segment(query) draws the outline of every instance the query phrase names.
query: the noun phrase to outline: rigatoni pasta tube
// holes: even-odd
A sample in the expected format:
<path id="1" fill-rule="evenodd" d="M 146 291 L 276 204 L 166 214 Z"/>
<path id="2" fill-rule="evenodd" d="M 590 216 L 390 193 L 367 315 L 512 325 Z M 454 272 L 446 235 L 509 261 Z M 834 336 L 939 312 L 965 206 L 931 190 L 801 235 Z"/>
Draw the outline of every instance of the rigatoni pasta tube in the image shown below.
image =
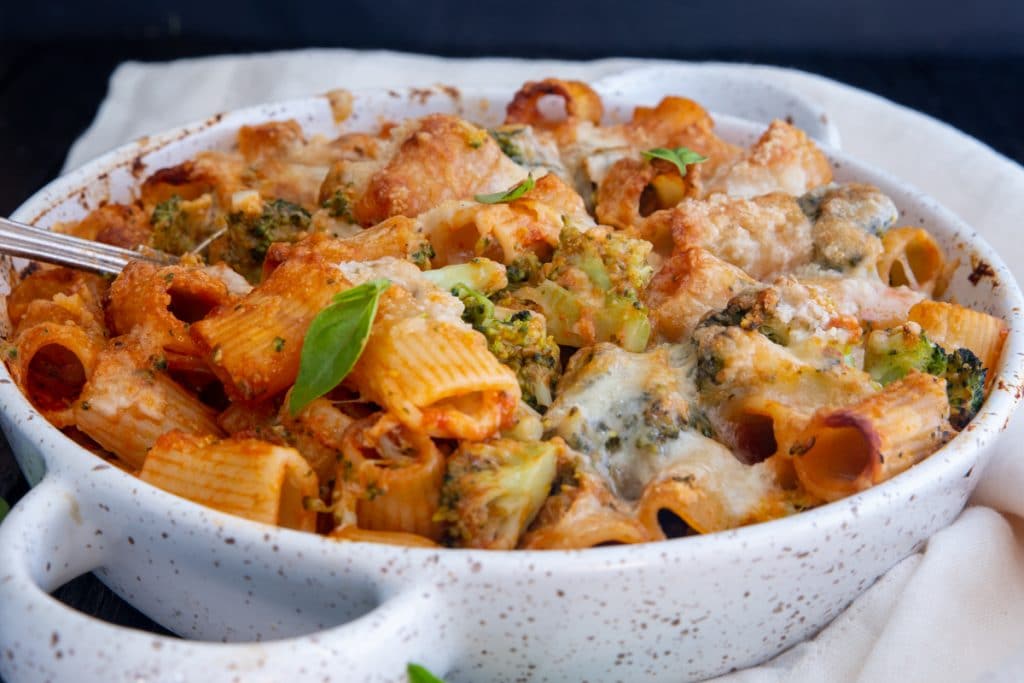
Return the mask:
<path id="1" fill-rule="evenodd" d="M 948 420 L 949 411 L 944 379 L 913 371 L 903 379 L 888 385 L 880 392 L 850 406 L 819 411 L 792 447 L 794 467 L 799 480 L 806 490 L 826 501 L 833 501 L 860 491 L 900 473 L 934 451 L 953 435 Z"/>
<path id="2" fill-rule="evenodd" d="M 441 536 L 441 525 L 434 518 L 439 505 L 441 487 L 445 471 L 445 457 L 429 437 L 409 429 L 391 415 L 377 414 L 352 425 L 344 434 L 335 482 L 335 502 L 350 510 L 354 510 L 357 524 L 361 529 L 411 533 L 437 541 Z"/>
<path id="3" fill-rule="evenodd" d="M 164 349 L 186 355 L 194 355 L 199 352 L 189 333 L 189 326 L 203 318 L 218 306 L 228 304 L 233 298 L 223 282 L 200 269 L 181 266 L 158 267 L 141 261 L 136 261 L 128 264 L 110 288 L 107 314 L 115 335 L 129 334 L 135 326 L 142 326 Z"/>
<path id="4" fill-rule="evenodd" d="M 528 531 L 521 540 L 519 547 L 526 549 L 579 549 L 607 545 L 630 544 L 650 541 L 655 539 L 633 514 L 629 506 L 613 495 L 604 482 L 594 473 L 581 464 L 566 475 L 560 476 L 554 492 L 544 503 Z"/>
<path id="5" fill-rule="evenodd" d="M 878 273 L 882 280 L 894 287 L 905 285 L 914 290 L 933 296 L 941 293 L 946 261 L 942 250 L 932 235 L 922 228 L 910 227 L 899 227 L 888 230 L 882 237 L 883 252 L 879 259 L 877 266 Z"/>
<path id="6" fill-rule="evenodd" d="M 1008 327 L 1003 320 L 990 315 L 954 304 L 943 302 L 924 300 L 912 307 L 908 319 L 919 324 L 931 340 L 950 352 L 958 348 L 967 348 L 977 356 L 988 370 L 986 381 L 986 389 L 995 377 L 994 370 L 998 364 L 1001 354 L 1003 343 L 1008 333 Z"/>
<path id="7" fill-rule="evenodd" d="M 75 422 L 71 406 L 80 396 L 97 363 L 102 346 L 102 339 L 73 324 L 40 323 L 22 330 L 6 350 L 7 358 L 13 379 L 43 416 L 57 427 L 69 426 Z"/>
<path id="8" fill-rule="evenodd" d="M 323 398 L 315 399 L 296 415 L 292 416 L 288 407 L 290 397 L 286 396 L 278 415 L 279 422 L 288 444 L 296 448 L 314 470 L 320 480 L 326 482 L 333 478 L 341 452 L 345 432 L 355 420 L 344 413 L 328 400 Z"/>
<path id="9" fill-rule="evenodd" d="M 198 434 L 220 435 L 216 420 L 216 413 L 169 377 L 162 369 L 164 362 L 158 346 L 146 342 L 135 336 L 115 338 L 99 355 L 95 368 L 74 406 L 74 421 L 80 430 L 134 468 L 141 467 L 146 453 L 161 435 L 172 430 Z"/>
<path id="10" fill-rule="evenodd" d="M 378 314 L 365 349 L 349 378 L 365 399 L 378 403 L 410 429 L 423 432 L 435 438 L 485 439 L 512 422 L 521 394 L 514 372 L 500 363 L 488 349 L 485 338 L 460 320 L 443 316 L 427 317 L 407 290 L 392 285 L 381 298 Z"/>
<path id="11" fill-rule="evenodd" d="M 688 448 L 681 457 L 661 470 L 645 488 L 638 504 L 637 517 L 654 539 L 666 537 L 661 522 L 662 511 L 669 511 L 698 533 L 710 533 L 783 516 L 787 513 L 782 492 L 775 479 L 771 465 L 764 462 L 753 465 L 743 464 L 725 447 L 710 439 L 694 436 L 703 439 L 701 446 Z"/>
<path id="12" fill-rule="evenodd" d="M 160 437 L 147 456 L 139 476 L 143 480 L 169 492 L 218 510 L 257 521 L 305 531 L 315 531 L 316 515 L 306 503 L 307 499 L 317 498 L 319 481 L 304 459 L 293 449 L 251 439 L 233 439 L 219 440 L 211 436 L 202 437 L 176 432 L 171 432 Z"/>
<path id="13" fill-rule="evenodd" d="M 314 253 L 305 253 L 287 261 L 276 269 L 268 278 L 237 303 L 217 309 L 203 320 L 191 325 L 191 335 L 212 369 L 225 386 L 230 396 L 238 400 L 259 401 L 278 393 L 294 383 L 297 374 L 304 337 L 313 319 L 331 300 L 334 295 L 350 287 L 339 271 Z"/>

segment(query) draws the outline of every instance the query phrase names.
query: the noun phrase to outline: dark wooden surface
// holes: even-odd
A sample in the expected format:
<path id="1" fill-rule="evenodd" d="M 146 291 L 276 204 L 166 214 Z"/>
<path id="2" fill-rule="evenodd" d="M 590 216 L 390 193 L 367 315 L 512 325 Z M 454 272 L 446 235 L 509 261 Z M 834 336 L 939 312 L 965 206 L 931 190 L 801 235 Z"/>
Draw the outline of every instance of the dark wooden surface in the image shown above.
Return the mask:
<path id="1" fill-rule="evenodd" d="M 156 60 L 226 51 L 224 44 L 153 39 L 147 42 L 30 44 L 0 45 L 0 214 L 7 215 L 37 189 L 57 175 L 69 145 L 88 126 L 106 92 L 107 80 L 113 68 L 125 58 Z M 1024 58 L 945 58 L 819 57 L 807 54 L 743 53 L 736 52 L 693 55 L 689 57 L 755 61 L 795 67 L 829 76 L 874 92 L 947 121 L 973 135 L 1020 163 L 1024 161 L 1024 134 L 1020 131 L 1024 116 Z M 94 577 L 85 575 L 59 589 L 56 595 L 67 604 L 115 623 L 154 630 L 161 629 L 103 587 Z M 0 437 L 0 496 L 14 504 L 28 490 L 6 445 Z M 255 45 L 237 44 L 226 46 L 236 51 L 249 51 Z"/>

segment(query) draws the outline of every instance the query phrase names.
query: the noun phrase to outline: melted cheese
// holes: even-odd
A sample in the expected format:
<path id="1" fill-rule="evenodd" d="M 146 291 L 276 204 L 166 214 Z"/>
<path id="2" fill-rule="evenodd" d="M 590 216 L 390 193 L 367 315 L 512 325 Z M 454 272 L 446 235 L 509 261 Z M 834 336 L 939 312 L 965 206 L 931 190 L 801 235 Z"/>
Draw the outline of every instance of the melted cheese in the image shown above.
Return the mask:
<path id="1" fill-rule="evenodd" d="M 469 327 L 462 319 L 463 305 L 460 300 L 423 277 L 420 270 L 408 261 L 389 257 L 371 261 L 347 261 L 336 265 L 342 276 L 354 286 L 379 278 L 384 278 L 401 287 L 410 293 L 416 306 L 426 318 L 435 321 L 441 321 L 464 327 Z"/>
<path id="2" fill-rule="evenodd" d="M 609 483 L 616 494 L 628 500 L 637 499 L 645 485 L 672 460 L 692 451 L 706 448 L 705 438 L 688 431 L 696 397 L 694 356 L 689 345 L 662 346 L 645 353 L 630 353 L 610 344 L 601 344 L 579 352 L 582 356 L 573 360 L 559 387 L 559 395 L 545 417 L 545 426 L 549 432 L 563 437 L 572 447 L 589 455 L 594 467 Z"/>

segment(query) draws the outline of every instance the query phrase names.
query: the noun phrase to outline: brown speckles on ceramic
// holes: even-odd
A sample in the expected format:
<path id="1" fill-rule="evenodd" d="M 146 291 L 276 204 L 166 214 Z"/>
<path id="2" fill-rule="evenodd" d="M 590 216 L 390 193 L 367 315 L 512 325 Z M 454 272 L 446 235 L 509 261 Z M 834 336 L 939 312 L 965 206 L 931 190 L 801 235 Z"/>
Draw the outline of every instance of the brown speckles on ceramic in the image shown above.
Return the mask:
<path id="1" fill-rule="evenodd" d="M 955 517 L 980 476 L 995 438 L 1020 396 L 1024 338 L 1020 294 L 1001 260 L 950 214 L 903 184 L 834 152 L 837 178 L 874 181 L 909 215 L 927 224 L 961 265 L 950 286 L 958 302 L 1007 318 L 1012 330 L 993 394 L 972 426 L 935 455 L 892 480 L 851 498 L 778 521 L 722 533 L 655 544 L 544 552 L 445 551 L 350 543 L 260 525 L 209 510 L 150 487 L 79 448 L 35 414 L 0 369 L 0 423 L 28 480 L 37 485 L 0 527 L 0 674 L 17 681 L 240 680 L 403 681 L 406 662 L 419 661 L 456 683 L 475 681 L 677 681 L 700 678 L 757 663 L 815 633 L 873 581 Z M 309 134 L 338 132 L 328 102 L 322 97 L 235 112 L 122 149 L 43 189 L 14 218 L 39 218 L 43 225 L 79 217 L 97 201 L 127 199 L 137 181 L 132 169 L 167 167 L 206 148 L 226 147 L 240 124 L 287 116 L 303 121 Z M 379 121 L 440 110 L 485 113 L 485 124 L 500 119 L 508 93 L 431 91 L 434 95 L 357 91 L 354 111 L 343 123 L 345 130 L 370 129 Z M 45 592 L 86 571 L 95 571 L 106 584 L 152 618 L 193 641 L 159 638 L 94 621 L 45 596 Z M 612 115 L 670 92 L 700 93 L 654 72 L 606 82 L 602 91 Z M 750 141 L 760 129 L 722 116 L 719 127 L 732 140 Z M 971 285 L 972 257 L 990 266 L 998 288 Z M 777 102 L 800 126 L 815 110 Z M 736 84 L 723 98 L 737 98 L 746 91 Z M 105 173 L 107 183 L 90 182 Z"/>

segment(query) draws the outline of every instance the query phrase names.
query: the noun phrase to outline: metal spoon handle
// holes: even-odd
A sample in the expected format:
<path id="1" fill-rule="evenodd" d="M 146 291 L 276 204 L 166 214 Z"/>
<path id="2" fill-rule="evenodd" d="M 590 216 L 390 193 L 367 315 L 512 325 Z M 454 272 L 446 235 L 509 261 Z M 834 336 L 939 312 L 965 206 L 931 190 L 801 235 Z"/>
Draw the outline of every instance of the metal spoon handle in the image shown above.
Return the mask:
<path id="1" fill-rule="evenodd" d="M 106 274 L 119 274 L 128 263 L 134 260 L 146 261 L 161 266 L 177 263 L 177 257 L 147 248 L 131 250 L 42 229 L 0 217 L 0 254 L 23 258 Z"/>

